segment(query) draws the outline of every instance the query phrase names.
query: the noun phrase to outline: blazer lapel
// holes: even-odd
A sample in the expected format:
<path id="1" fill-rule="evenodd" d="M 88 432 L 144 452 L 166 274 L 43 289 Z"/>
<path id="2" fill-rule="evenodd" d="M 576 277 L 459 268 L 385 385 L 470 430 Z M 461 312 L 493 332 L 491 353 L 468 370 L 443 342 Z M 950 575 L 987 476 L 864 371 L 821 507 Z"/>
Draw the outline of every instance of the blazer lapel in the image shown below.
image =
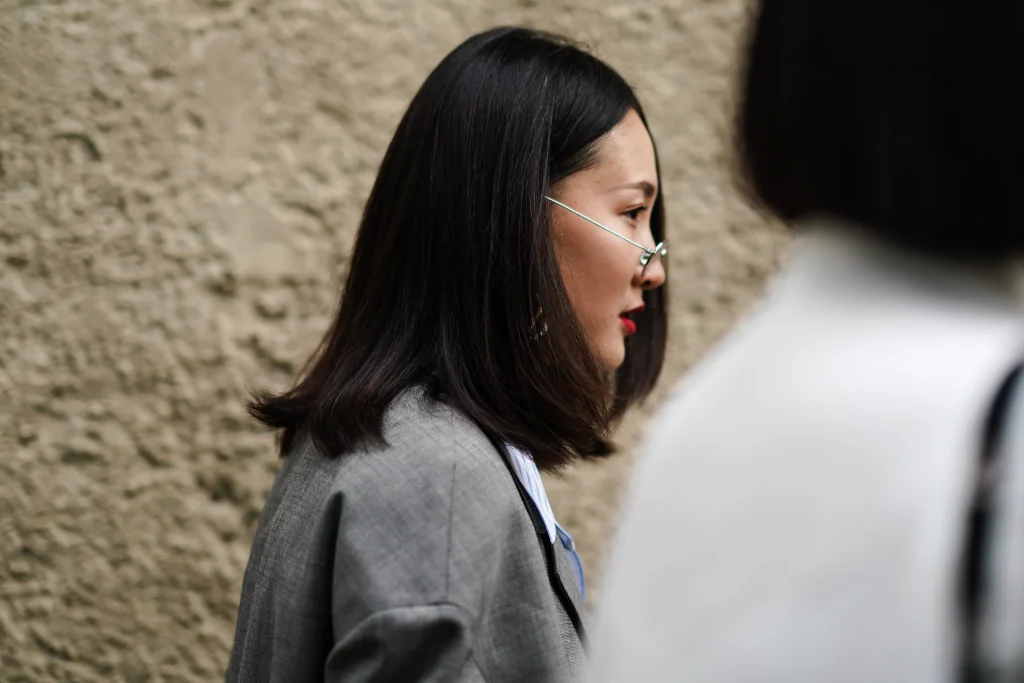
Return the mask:
<path id="1" fill-rule="evenodd" d="M 586 643 L 584 628 L 582 622 L 581 591 L 575 576 L 575 571 L 560 538 L 556 538 L 555 543 L 551 543 L 544 521 L 532 499 L 519 478 L 511 462 L 511 457 L 502 441 L 488 435 L 500 454 L 532 519 L 538 539 L 545 556 L 549 577 L 553 587 L 576 630 L 581 642 Z"/>
<path id="2" fill-rule="evenodd" d="M 577 613 L 582 613 L 583 592 L 579 582 L 574 559 L 571 555 L 571 551 L 563 547 L 561 538 L 558 538 L 553 546 L 555 565 L 557 575 L 565 587 L 571 602 Z"/>

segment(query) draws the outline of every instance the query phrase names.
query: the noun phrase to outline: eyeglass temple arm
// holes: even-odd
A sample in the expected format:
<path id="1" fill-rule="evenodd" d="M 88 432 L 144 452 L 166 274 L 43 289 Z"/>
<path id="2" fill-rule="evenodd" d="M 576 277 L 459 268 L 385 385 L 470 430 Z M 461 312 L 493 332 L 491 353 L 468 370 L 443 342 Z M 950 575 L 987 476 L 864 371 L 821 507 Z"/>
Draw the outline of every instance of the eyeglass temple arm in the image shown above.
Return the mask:
<path id="1" fill-rule="evenodd" d="M 545 195 L 545 199 L 565 209 L 600 228 L 626 241 L 642 250 L 650 256 L 652 256 L 657 252 L 658 246 L 653 250 L 629 239 L 610 229 L 561 202 Z"/>

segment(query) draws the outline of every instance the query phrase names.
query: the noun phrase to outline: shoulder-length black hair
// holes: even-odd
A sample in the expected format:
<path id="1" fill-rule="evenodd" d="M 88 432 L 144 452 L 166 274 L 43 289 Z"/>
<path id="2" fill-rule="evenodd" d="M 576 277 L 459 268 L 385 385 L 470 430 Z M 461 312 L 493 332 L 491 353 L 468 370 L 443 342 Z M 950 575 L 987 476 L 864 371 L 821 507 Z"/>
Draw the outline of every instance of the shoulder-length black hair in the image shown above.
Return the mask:
<path id="1" fill-rule="evenodd" d="M 611 378 L 588 346 L 560 276 L 544 197 L 557 182 L 595 162 L 595 144 L 632 110 L 645 117 L 633 90 L 613 69 L 560 36 L 507 26 L 473 36 L 447 55 L 422 84 L 396 130 L 365 208 L 336 317 L 295 387 L 281 394 L 255 394 L 249 410 L 263 424 L 282 431 L 281 452 L 286 455 L 298 430 L 308 429 L 323 454 L 333 456 L 352 450 L 362 440 L 381 440 L 385 410 L 402 391 L 423 384 L 436 397 L 466 414 L 489 434 L 530 452 L 540 468 L 557 469 L 578 456 L 606 452 L 609 428 L 627 407 L 650 392 L 661 371 L 666 343 L 666 288 L 646 291 L 638 333 L 629 340 L 625 362 Z M 664 208 L 660 196 L 652 208 L 651 228 L 656 241 L 664 238 Z"/>
<path id="2" fill-rule="evenodd" d="M 940 256 L 988 259 L 1024 252 L 1021 193 L 1024 183 L 1024 100 L 1019 83 L 1024 70 L 1024 2 L 1003 0 L 976 6 L 927 0 L 761 0 L 748 48 L 738 124 L 744 183 L 756 200 L 790 223 L 817 214 L 843 218 L 887 241 Z"/>

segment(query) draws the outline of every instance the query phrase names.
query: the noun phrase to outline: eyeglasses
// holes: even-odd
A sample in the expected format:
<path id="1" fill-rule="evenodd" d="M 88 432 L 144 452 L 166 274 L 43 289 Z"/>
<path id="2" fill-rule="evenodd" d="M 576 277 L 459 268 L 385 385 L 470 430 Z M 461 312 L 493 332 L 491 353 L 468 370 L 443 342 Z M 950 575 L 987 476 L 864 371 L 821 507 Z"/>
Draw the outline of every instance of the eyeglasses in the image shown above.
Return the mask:
<path id="1" fill-rule="evenodd" d="M 545 195 L 545 199 L 569 211 L 579 217 L 593 224 L 611 234 L 631 244 L 640 249 L 644 252 L 640 259 L 640 263 L 642 267 L 641 275 L 642 277 L 650 264 L 667 256 L 668 250 L 667 246 L 665 242 L 660 242 L 652 249 L 644 246 L 624 236 L 581 213 L 563 203 Z"/>

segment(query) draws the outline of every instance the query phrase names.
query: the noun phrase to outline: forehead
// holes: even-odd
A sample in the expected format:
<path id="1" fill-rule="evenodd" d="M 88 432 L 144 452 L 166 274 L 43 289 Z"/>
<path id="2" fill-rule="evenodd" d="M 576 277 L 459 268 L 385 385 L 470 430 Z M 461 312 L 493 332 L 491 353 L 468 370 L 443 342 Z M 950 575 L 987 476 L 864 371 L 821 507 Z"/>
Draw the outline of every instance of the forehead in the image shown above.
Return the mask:
<path id="1" fill-rule="evenodd" d="M 618 185 L 646 182 L 657 188 L 657 173 L 654 148 L 649 134 L 638 114 L 631 110 L 614 128 L 599 141 L 595 149 L 596 163 L 589 170 L 591 179 L 603 185 Z"/>

